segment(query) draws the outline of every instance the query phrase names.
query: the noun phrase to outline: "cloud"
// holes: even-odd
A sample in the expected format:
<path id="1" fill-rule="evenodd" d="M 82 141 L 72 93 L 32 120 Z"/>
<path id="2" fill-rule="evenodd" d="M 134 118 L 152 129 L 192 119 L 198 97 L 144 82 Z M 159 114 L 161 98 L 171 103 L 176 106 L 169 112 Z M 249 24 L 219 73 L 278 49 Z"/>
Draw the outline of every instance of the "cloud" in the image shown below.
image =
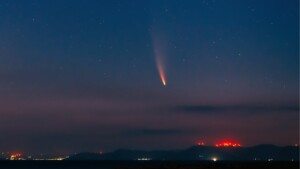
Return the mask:
<path id="1" fill-rule="evenodd" d="M 183 133 L 183 131 L 182 130 L 174 129 L 137 129 L 133 130 L 128 130 L 122 133 L 127 136 L 135 136 L 133 137 L 140 136 L 159 136 L 170 135 L 174 135 Z"/>
<path id="2" fill-rule="evenodd" d="M 298 112 L 299 110 L 299 105 L 294 104 L 291 104 L 287 105 L 182 105 L 176 106 L 172 109 L 178 112 L 193 113 L 220 113 L 218 112 L 227 113 L 237 113 L 235 112 L 242 113 L 254 113 L 273 112 Z"/>

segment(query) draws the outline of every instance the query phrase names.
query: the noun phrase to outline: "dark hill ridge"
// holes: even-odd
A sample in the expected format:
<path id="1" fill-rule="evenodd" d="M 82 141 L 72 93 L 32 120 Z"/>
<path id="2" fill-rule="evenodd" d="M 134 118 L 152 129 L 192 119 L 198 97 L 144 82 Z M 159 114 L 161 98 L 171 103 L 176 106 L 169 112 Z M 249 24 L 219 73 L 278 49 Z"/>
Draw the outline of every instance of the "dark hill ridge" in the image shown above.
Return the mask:
<path id="1" fill-rule="evenodd" d="M 193 146 L 187 149 L 182 150 L 150 151 L 120 149 L 113 152 L 106 153 L 102 154 L 92 153 L 82 153 L 70 156 L 67 160 L 143 160 L 147 159 L 150 160 L 200 160 L 228 160 L 245 161 L 260 160 L 269 161 L 273 160 L 278 161 L 299 161 L 299 147 L 293 146 L 287 146 L 283 147 L 272 145 L 257 145 L 259 146 L 247 147 L 228 147 L 220 148 L 209 146 Z"/>

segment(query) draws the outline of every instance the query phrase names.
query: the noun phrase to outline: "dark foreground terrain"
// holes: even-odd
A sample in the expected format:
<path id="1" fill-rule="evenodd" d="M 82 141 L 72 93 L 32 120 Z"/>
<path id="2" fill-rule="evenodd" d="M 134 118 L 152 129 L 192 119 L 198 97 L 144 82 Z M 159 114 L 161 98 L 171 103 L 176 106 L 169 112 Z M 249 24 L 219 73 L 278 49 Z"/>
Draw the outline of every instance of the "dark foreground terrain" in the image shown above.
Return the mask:
<path id="1" fill-rule="evenodd" d="M 298 169 L 299 162 L 217 162 L 183 161 L 151 161 L 147 162 L 129 161 L 0 161 L 0 168 L 3 169 Z"/>

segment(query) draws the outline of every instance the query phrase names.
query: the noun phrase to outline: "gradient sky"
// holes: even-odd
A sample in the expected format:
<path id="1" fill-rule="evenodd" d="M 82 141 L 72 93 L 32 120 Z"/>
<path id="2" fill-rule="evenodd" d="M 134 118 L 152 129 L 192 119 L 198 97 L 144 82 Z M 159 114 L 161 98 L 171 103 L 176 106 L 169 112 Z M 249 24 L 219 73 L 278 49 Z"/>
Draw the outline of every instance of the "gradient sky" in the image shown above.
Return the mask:
<path id="1" fill-rule="evenodd" d="M 161 149 L 184 148 L 192 145 L 199 140 L 212 144 L 223 138 L 232 138 L 247 146 L 264 143 L 283 145 L 291 145 L 299 142 L 299 91 L 298 87 L 299 83 L 299 5 L 297 0 L 174 0 L 153 0 L 149 1 L 129 0 L 87 0 L 0 0 L 0 151 L 9 151 L 67 153 L 86 151 L 109 151 L 120 148 L 150 149 Z M 167 80 L 167 87 L 162 85 L 157 68 L 157 56 L 163 60 L 162 64 Z"/>

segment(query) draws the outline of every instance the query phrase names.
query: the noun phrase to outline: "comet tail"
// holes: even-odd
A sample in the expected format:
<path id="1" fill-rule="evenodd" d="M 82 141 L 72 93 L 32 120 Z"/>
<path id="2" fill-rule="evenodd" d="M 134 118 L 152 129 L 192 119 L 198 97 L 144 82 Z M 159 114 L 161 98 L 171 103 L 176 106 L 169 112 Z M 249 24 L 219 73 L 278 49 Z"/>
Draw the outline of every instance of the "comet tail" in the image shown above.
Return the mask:
<path id="1" fill-rule="evenodd" d="M 156 63 L 160 79 L 163 85 L 166 86 L 167 85 L 166 76 L 163 65 L 159 58 L 156 58 Z"/>
<path id="2" fill-rule="evenodd" d="M 167 86 L 167 80 L 166 67 L 165 62 L 166 58 L 166 54 L 165 49 L 166 51 L 166 46 L 167 46 L 165 41 L 163 40 L 165 39 L 160 37 L 162 36 L 156 36 L 158 35 L 153 33 L 152 35 L 153 43 L 153 48 L 155 56 L 156 65 L 161 82 L 164 85 L 162 86 Z"/>

